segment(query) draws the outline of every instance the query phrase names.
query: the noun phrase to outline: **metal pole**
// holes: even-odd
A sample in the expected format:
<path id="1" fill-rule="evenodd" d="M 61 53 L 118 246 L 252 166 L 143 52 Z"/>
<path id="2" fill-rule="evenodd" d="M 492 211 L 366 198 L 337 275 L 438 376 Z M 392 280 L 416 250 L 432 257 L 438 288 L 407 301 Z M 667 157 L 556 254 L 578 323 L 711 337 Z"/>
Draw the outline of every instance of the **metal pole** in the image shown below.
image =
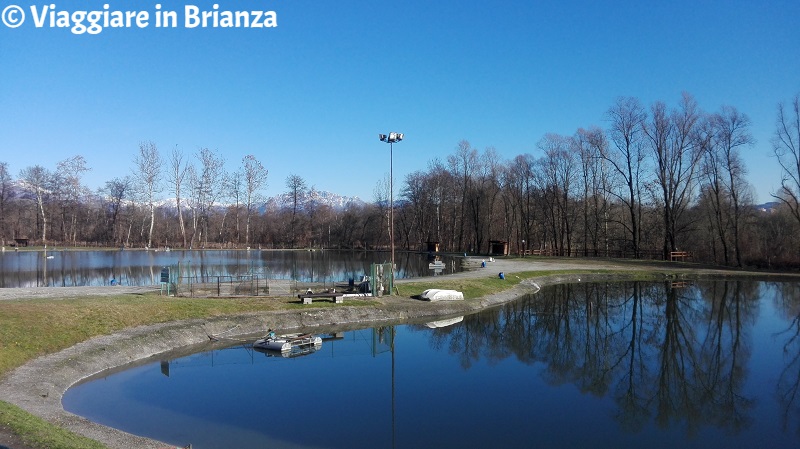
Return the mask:
<path id="1" fill-rule="evenodd" d="M 390 235 L 391 257 L 391 282 L 389 295 L 391 296 L 393 292 L 395 276 L 394 272 L 395 270 L 395 251 L 394 238 L 393 199 L 393 143 L 390 141 Z"/>

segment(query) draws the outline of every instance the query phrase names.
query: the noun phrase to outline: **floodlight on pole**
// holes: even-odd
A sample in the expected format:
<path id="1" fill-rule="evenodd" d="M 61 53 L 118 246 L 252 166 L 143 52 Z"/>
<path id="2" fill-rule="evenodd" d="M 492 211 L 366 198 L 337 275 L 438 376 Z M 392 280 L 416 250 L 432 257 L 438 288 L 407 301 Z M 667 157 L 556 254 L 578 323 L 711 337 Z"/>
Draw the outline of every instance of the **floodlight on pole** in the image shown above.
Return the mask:
<path id="1" fill-rule="evenodd" d="M 403 133 L 391 132 L 388 134 L 379 134 L 379 139 L 384 142 L 390 144 L 390 246 L 391 250 L 392 282 L 392 289 L 394 285 L 395 275 L 395 248 L 394 241 L 393 196 L 393 144 L 402 141 L 404 137 Z M 390 296 L 392 293 L 390 290 Z"/>

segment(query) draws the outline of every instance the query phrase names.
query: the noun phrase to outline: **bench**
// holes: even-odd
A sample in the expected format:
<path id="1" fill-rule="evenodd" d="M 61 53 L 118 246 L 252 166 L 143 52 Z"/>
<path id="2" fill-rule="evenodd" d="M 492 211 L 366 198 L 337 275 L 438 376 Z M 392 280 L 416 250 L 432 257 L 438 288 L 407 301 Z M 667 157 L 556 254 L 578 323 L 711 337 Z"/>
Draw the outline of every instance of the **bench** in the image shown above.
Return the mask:
<path id="1" fill-rule="evenodd" d="M 302 300 L 303 304 L 312 304 L 313 299 L 318 299 L 322 298 L 331 300 L 335 303 L 343 303 L 343 299 L 344 293 L 338 292 L 326 292 L 322 293 L 306 293 L 298 294 L 298 298 Z"/>
<path id="2" fill-rule="evenodd" d="M 670 259 L 671 261 L 675 261 L 679 260 L 684 261 L 688 258 L 692 257 L 690 252 L 686 251 L 673 251 L 671 252 L 670 253 Z"/>

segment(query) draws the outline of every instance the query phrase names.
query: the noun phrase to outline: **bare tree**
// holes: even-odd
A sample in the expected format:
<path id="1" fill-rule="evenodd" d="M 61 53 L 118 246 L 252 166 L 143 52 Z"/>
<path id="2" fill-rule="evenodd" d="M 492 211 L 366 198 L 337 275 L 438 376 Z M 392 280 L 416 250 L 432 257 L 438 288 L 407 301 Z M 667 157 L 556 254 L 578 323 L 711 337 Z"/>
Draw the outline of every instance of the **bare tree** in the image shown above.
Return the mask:
<path id="1" fill-rule="evenodd" d="M 291 211 L 292 211 L 290 227 L 290 239 L 292 247 L 295 247 L 297 242 L 297 236 L 299 229 L 298 216 L 298 212 L 304 205 L 307 194 L 307 186 L 305 180 L 298 175 L 293 174 L 286 178 L 287 195 L 288 194 L 291 205 Z"/>
<path id="2" fill-rule="evenodd" d="M 250 234 L 251 218 L 254 204 L 263 200 L 260 191 L 266 186 L 268 174 L 268 170 L 258 161 L 254 155 L 247 155 L 242 159 L 245 189 L 246 225 L 246 244 L 250 244 Z"/>
<path id="3" fill-rule="evenodd" d="M 741 249 L 741 226 L 743 219 L 742 203 L 749 189 L 745 178 L 746 168 L 739 154 L 739 148 L 753 145 L 754 140 L 749 131 L 750 119 L 732 106 L 724 106 L 720 112 L 703 120 L 698 127 L 698 141 L 703 151 L 702 172 L 706 180 L 709 199 L 714 213 L 715 225 L 723 250 L 725 264 L 729 264 L 727 228 L 730 227 L 733 233 L 733 249 L 737 266 L 742 266 Z"/>
<path id="4" fill-rule="evenodd" d="M 246 194 L 245 189 L 244 176 L 241 169 L 237 169 L 237 170 L 229 174 L 226 181 L 226 196 L 233 200 L 234 204 L 228 208 L 234 210 L 235 220 L 235 232 L 237 244 L 241 242 L 241 228 L 240 224 L 241 220 L 241 215 L 240 211 L 243 199 Z"/>
<path id="5" fill-rule="evenodd" d="M 454 229 L 458 229 L 456 247 L 459 251 L 465 249 L 465 231 L 468 225 L 466 216 L 468 194 L 472 187 L 472 175 L 476 169 L 479 162 L 478 153 L 476 149 L 472 148 L 470 142 L 463 140 L 458 143 L 455 154 L 448 156 L 447 161 L 449 170 L 455 182 L 452 186 L 454 195 L 460 193 L 460 202 L 456 209 L 454 208 L 450 218 Z"/>
<path id="6" fill-rule="evenodd" d="M 19 177 L 23 182 L 23 188 L 33 194 L 39 210 L 42 222 L 41 233 L 42 244 L 46 245 L 47 241 L 47 233 L 48 219 L 45 207 L 45 202 L 52 192 L 53 175 L 50 171 L 39 165 L 36 165 L 31 167 L 27 167 L 21 171 Z"/>
<path id="7" fill-rule="evenodd" d="M 70 241 L 74 245 L 77 239 L 77 220 L 79 207 L 88 193 L 88 189 L 82 185 L 81 178 L 84 173 L 90 170 L 87 166 L 85 158 L 79 155 L 64 160 L 58 163 L 55 175 L 56 181 L 54 190 L 57 195 L 59 204 L 61 208 L 61 225 L 62 241 Z"/>
<path id="8" fill-rule="evenodd" d="M 131 194 L 131 179 L 127 176 L 123 178 L 115 178 L 106 182 L 103 192 L 109 197 L 111 215 L 108 227 L 108 232 L 111 240 L 116 244 L 121 244 L 123 240 L 122 233 L 117 230 L 119 220 L 119 216 L 122 209 L 122 205 L 125 200 L 128 200 Z"/>
<path id="9" fill-rule="evenodd" d="M 622 202 L 628 211 L 629 217 L 628 222 L 620 222 L 630 236 L 634 257 L 638 258 L 640 254 L 642 207 L 641 175 L 643 171 L 645 158 L 643 150 L 642 129 L 646 116 L 643 108 L 638 99 L 631 97 L 617 99 L 616 104 L 609 109 L 607 113 L 610 123 L 609 135 L 613 144 L 608 147 L 608 151 L 600 156 L 611 165 L 613 175 L 618 177 L 624 186 L 623 190 L 613 189 L 609 192 Z M 615 184 L 609 183 L 609 187 Z"/>
<path id="10" fill-rule="evenodd" d="M 774 153 L 781 168 L 782 175 L 780 188 L 772 195 L 788 207 L 795 220 L 800 224 L 800 92 L 794 98 L 788 110 L 783 103 L 779 104 L 775 135 L 772 141 Z"/>
<path id="11" fill-rule="evenodd" d="M 147 202 L 150 216 L 150 223 L 147 244 L 147 248 L 152 247 L 152 241 L 155 219 L 155 206 L 157 194 L 161 192 L 161 179 L 162 161 L 157 147 L 155 143 L 151 141 L 139 143 L 139 151 L 134 158 L 134 168 L 133 175 L 136 181 L 135 188 L 140 197 Z"/>
<path id="12" fill-rule="evenodd" d="M 210 217 L 215 203 L 221 196 L 225 186 L 226 176 L 224 169 L 224 160 L 213 151 L 203 147 L 196 155 L 199 162 L 199 168 L 190 168 L 189 173 L 193 202 L 193 224 L 194 230 L 192 238 L 192 246 L 196 240 L 203 243 L 208 243 L 209 225 Z"/>
<path id="13" fill-rule="evenodd" d="M 607 217 L 609 200 L 606 195 L 608 191 L 607 164 L 601 157 L 607 152 L 608 143 L 604 132 L 599 128 L 593 127 L 587 130 L 582 128 L 578 130 L 572 140 L 572 144 L 576 147 L 574 151 L 579 155 L 583 192 L 583 255 L 588 257 L 590 242 L 593 249 L 593 255 L 597 256 L 602 245 L 607 250 L 608 241 L 607 230 Z M 601 246 L 600 234 L 605 235 Z"/>
<path id="14" fill-rule="evenodd" d="M 12 197 L 11 178 L 8 168 L 8 162 L 0 162 L 0 241 L 5 245 L 5 239 L 9 237 L 7 234 L 7 206 Z"/>
<path id="15" fill-rule="evenodd" d="M 570 205 L 570 198 L 577 174 L 574 148 L 569 137 L 548 133 L 537 145 L 545 154 L 538 162 L 540 170 L 538 174 L 539 184 L 546 206 L 545 214 L 549 216 L 550 235 L 552 239 L 552 246 L 558 255 L 570 255 L 572 248 L 572 237 L 574 217 L 573 211 Z"/>
<path id="16" fill-rule="evenodd" d="M 180 230 L 183 242 L 183 247 L 187 248 L 187 237 L 183 215 L 182 206 L 182 187 L 188 171 L 188 164 L 184 159 L 184 153 L 176 146 L 172 151 L 170 158 L 170 164 L 167 179 L 172 189 L 174 195 Z"/>
<path id="17" fill-rule="evenodd" d="M 679 108 L 669 114 L 663 102 L 655 102 L 651 108 L 651 121 L 644 127 L 652 154 L 655 160 L 655 177 L 660 189 L 663 226 L 663 254 L 665 259 L 669 259 L 669 253 L 678 249 L 677 237 L 681 230 L 681 218 L 691 202 L 696 184 L 696 172 L 702 152 L 696 138 L 697 123 L 700 117 L 695 99 L 685 92 Z"/>

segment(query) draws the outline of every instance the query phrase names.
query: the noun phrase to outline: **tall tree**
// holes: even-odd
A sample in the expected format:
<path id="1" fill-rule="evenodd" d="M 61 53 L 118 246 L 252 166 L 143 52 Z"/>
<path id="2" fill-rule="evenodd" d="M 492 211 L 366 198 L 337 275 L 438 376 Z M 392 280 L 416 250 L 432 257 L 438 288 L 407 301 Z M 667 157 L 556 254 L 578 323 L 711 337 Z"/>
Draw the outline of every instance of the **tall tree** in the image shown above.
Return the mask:
<path id="1" fill-rule="evenodd" d="M 610 122 L 609 136 L 613 144 L 608 147 L 608 152 L 600 156 L 610 164 L 614 176 L 618 177 L 624 187 L 620 189 L 612 188 L 610 193 L 624 204 L 628 212 L 628 222 L 621 221 L 622 226 L 627 230 L 635 258 L 640 257 L 641 224 L 642 214 L 642 201 L 641 181 L 645 160 L 642 131 L 646 116 L 644 109 L 638 99 L 631 97 L 622 97 L 606 112 Z M 609 183 L 609 187 L 617 184 Z"/>
<path id="2" fill-rule="evenodd" d="M 7 162 L 0 162 L 0 241 L 5 245 L 5 239 L 10 238 L 7 234 L 7 206 L 12 197 L 11 178 Z"/>
<path id="3" fill-rule="evenodd" d="M 251 220 L 254 204 L 262 201 L 263 199 L 259 191 L 267 185 L 268 170 L 263 165 L 254 155 L 247 155 L 242 159 L 243 167 L 243 173 L 245 189 L 246 225 L 246 244 L 250 244 L 250 234 Z"/>
<path id="4" fill-rule="evenodd" d="M 454 209 L 451 218 L 453 225 L 458 228 L 457 237 L 456 249 L 461 250 L 465 249 L 465 231 L 468 225 L 466 212 L 467 210 L 467 201 L 469 193 L 472 188 L 472 175 L 476 169 L 478 164 L 478 153 L 476 149 L 472 148 L 470 142 L 463 140 L 458 143 L 455 154 L 448 156 L 447 160 L 449 169 L 453 177 L 455 191 L 460 193 L 460 201 L 457 209 Z"/>
<path id="5" fill-rule="evenodd" d="M 48 219 L 45 206 L 45 202 L 52 192 L 53 184 L 53 175 L 50 171 L 39 165 L 24 168 L 20 173 L 19 177 L 23 182 L 23 188 L 33 194 L 41 217 L 41 238 L 43 246 L 47 244 L 47 235 Z"/>
<path id="6" fill-rule="evenodd" d="M 651 108 L 651 121 L 644 126 L 651 152 L 655 160 L 655 177 L 660 190 L 663 225 L 663 257 L 669 259 L 669 253 L 678 249 L 678 235 L 682 230 L 681 218 L 692 200 L 696 185 L 696 172 L 702 154 L 697 139 L 697 123 L 700 116 L 696 102 L 691 95 L 684 93 L 679 108 L 668 113 L 665 103 L 655 102 Z"/>
<path id="7" fill-rule="evenodd" d="M 519 217 L 520 229 L 517 238 L 517 244 L 521 250 L 534 249 L 541 249 L 541 242 L 533 242 L 535 230 L 539 219 L 539 215 L 542 211 L 535 206 L 535 199 L 537 195 L 537 187 L 535 181 L 535 160 L 531 154 L 517 155 L 508 165 L 505 185 L 507 186 L 514 214 Z"/>
<path id="8" fill-rule="evenodd" d="M 192 237 L 192 247 L 196 240 L 205 246 L 208 242 L 210 218 L 215 204 L 222 194 L 226 184 L 226 174 L 224 170 L 224 160 L 215 152 L 207 148 L 202 148 L 196 155 L 199 165 L 196 169 L 193 165 L 189 171 L 189 175 L 194 204 L 193 215 L 194 230 Z"/>
<path id="9" fill-rule="evenodd" d="M 549 214 L 550 236 L 552 240 L 552 246 L 558 255 L 570 255 L 572 248 L 572 236 L 574 216 L 570 203 L 570 198 L 575 179 L 576 171 L 575 155 L 569 138 L 556 134 L 548 133 L 538 144 L 539 148 L 546 154 L 539 160 L 539 169 L 540 188 L 544 194 L 543 198 L 546 204 L 545 213 Z"/>
<path id="10" fill-rule="evenodd" d="M 139 150 L 134 159 L 134 166 L 133 175 L 136 181 L 135 188 L 140 198 L 147 202 L 150 218 L 149 229 L 147 241 L 147 248 L 152 247 L 152 240 L 155 221 L 155 209 L 156 197 L 161 191 L 161 181 L 162 160 L 155 142 L 150 141 L 139 143 Z"/>
<path id="11" fill-rule="evenodd" d="M 167 175 L 167 179 L 172 189 L 174 195 L 180 230 L 183 243 L 183 248 L 187 248 L 187 236 L 182 208 L 182 187 L 188 171 L 188 163 L 184 159 L 184 154 L 177 146 L 171 151 L 169 170 Z"/>
<path id="12" fill-rule="evenodd" d="M 307 186 L 305 180 L 298 175 L 292 174 L 286 180 L 287 193 L 291 208 L 290 239 L 292 247 L 296 247 L 297 241 L 297 236 L 299 229 L 298 216 L 298 212 L 304 205 L 307 194 Z"/>
<path id="13" fill-rule="evenodd" d="M 76 243 L 78 230 L 77 219 L 81 204 L 88 193 L 88 189 L 83 186 L 81 179 L 84 173 L 91 170 L 87 167 L 85 157 L 78 155 L 59 162 L 57 168 L 55 175 L 56 179 L 55 191 L 58 196 L 58 202 L 61 208 L 61 223 L 62 241 L 70 241 L 73 245 Z"/>
<path id="14" fill-rule="evenodd" d="M 795 220 L 800 224 L 800 92 L 794 98 L 788 108 L 782 103 L 778 105 L 778 115 L 776 123 L 776 131 L 772 141 L 774 153 L 781 168 L 781 187 L 771 195 L 787 206 Z"/>
<path id="15" fill-rule="evenodd" d="M 607 164 L 602 158 L 602 154 L 607 153 L 607 142 L 605 134 L 600 128 L 594 127 L 587 129 L 580 128 L 572 139 L 572 144 L 576 147 L 573 151 L 577 154 L 580 160 L 581 176 L 583 192 L 582 198 L 583 208 L 583 255 L 588 257 L 590 243 L 594 257 L 598 255 L 600 247 L 607 247 L 608 239 L 604 226 L 607 226 L 608 201 L 607 194 Z M 601 245 L 601 234 L 605 236 Z"/>
<path id="16" fill-rule="evenodd" d="M 114 178 L 106 183 L 103 191 L 109 197 L 111 215 L 108 227 L 109 238 L 116 244 L 121 244 L 123 241 L 122 233 L 118 229 L 119 216 L 122 209 L 122 205 L 125 200 L 128 200 L 131 194 L 131 187 L 132 181 L 128 176 L 121 178 Z"/>
<path id="17" fill-rule="evenodd" d="M 747 198 L 748 186 L 745 176 L 746 168 L 740 156 L 740 148 L 753 145 L 754 139 L 749 131 L 750 119 L 732 106 L 724 106 L 719 113 L 707 118 L 698 128 L 699 142 L 703 151 L 703 171 L 709 187 L 711 203 L 715 213 L 717 230 L 723 247 L 725 264 L 729 263 L 728 257 L 726 231 L 726 221 L 730 221 L 730 227 L 733 233 L 733 250 L 737 266 L 742 267 L 741 246 L 741 227 L 743 220 L 743 200 Z"/>
<path id="18" fill-rule="evenodd" d="M 228 209 L 234 210 L 235 220 L 235 234 L 237 244 L 241 242 L 241 207 L 243 199 L 246 194 L 245 189 L 244 176 L 241 168 L 231 173 L 227 176 L 226 186 L 227 196 L 234 202 L 233 206 L 229 206 Z"/>

